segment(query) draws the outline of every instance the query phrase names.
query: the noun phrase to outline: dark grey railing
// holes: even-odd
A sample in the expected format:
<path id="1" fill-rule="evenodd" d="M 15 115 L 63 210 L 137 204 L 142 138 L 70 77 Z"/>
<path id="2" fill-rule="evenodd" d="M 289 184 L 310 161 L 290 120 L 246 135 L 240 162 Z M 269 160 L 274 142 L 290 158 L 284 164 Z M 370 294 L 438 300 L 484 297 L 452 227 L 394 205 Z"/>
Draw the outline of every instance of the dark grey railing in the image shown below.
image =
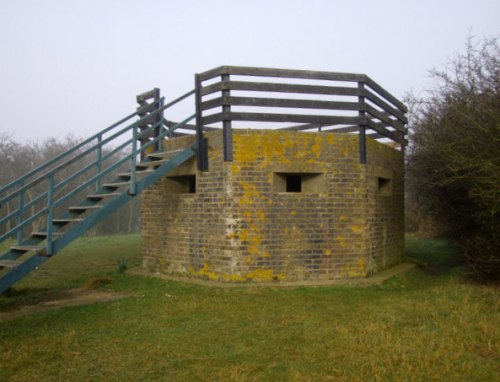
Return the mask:
<path id="1" fill-rule="evenodd" d="M 276 127 L 284 130 L 359 133 L 360 163 L 366 163 L 366 135 L 376 139 L 390 140 L 397 143 L 403 147 L 406 143 L 406 106 L 366 75 L 362 74 L 247 67 L 223 66 L 196 75 L 195 80 L 198 147 L 202 147 L 203 132 L 215 124 L 222 124 L 224 143 L 224 160 L 232 160 L 232 130 L 234 122 L 267 122 L 270 129 L 271 124 L 295 123 L 295 125 Z M 273 79 L 264 82 L 253 80 L 257 77 Z M 296 110 L 310 111 L 296 114 Z M 206 166 L 201 159 L 199 167 Z M 298 94 L 305 96 L 297 99 Z M 285 108 L 288 112 L 279 112 Z"/>

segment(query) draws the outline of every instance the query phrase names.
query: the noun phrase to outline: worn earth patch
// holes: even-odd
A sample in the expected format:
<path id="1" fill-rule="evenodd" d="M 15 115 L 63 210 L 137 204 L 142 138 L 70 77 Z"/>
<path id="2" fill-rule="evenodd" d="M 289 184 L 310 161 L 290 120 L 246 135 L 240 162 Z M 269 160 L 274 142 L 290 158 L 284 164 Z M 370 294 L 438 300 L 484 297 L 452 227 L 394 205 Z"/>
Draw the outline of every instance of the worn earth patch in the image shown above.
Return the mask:
<path id="1" fill-rule="evenodd" d="M 28 315 L 39 312 L 42 312 L 68 306 L 86 305 L 104 302 L 108 302 L 133 296 L 131 292 L 122 292 L 108 291 L 96 289 L 103 285 L 107 284 L 106 280 L 95 280 L 81 288 L 72 289 L 45 293 L 32 300 L 14 303 L 0 311 L 0 321 L 4 321 Z"/>

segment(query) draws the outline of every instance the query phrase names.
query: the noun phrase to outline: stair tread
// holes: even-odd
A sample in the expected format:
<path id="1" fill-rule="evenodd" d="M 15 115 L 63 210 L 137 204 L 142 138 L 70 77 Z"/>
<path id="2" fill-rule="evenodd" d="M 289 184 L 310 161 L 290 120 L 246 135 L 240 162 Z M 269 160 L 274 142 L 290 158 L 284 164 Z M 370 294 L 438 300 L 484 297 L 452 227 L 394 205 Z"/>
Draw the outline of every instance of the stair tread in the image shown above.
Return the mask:
<path id="1" fill-rule="evenodd" d="M 11 268 L 13 268 L 21 264 L 22 262 L 15 260 L 0 260 L 0 267 Z"/>
<path id="2" fill-rule="evenodd" d="M 59 223 L 79 222 L 83 220 L 84 219 L 80 219 L 68 218 L 66 219 L 53 219 L 52 222 L 55 223 Z"/>
<path id="3" fill-rule="evenodd" d="M 87 195 L 87 199 L 99 198 L 100 199 L 108 197 L 114 197 L 120 195 L 119 193 L 105 193 L 101 194 L 95 194 Z"/>
<path id="4" fill-rule="evenodd" d="M 10 249 L 16 251 L 26 251 L 24 252 L 33 251 L 37 251 L 43 249 L 43 247 L 34 246 L 24 245 L 26 246 L 20 245 L 16 246 L 11 246 Z"/>
<path id="5" fill-rule="evenodd" d="M 131 183 L 128 181 L 126 182 L 119 182 L 109 183 L 103 184 L 103 187 L 110 187 L 117 188 L 125 185 L 129 185 Z"/>
<path id="6" fill-rule="evenodd" d="M 69 210 L 80 210 L 95 209 L 99 209 L 103 207 L 100 205 L 90 205 L 88 206 L 73 206 L 69 207 Z"/>
<path id="7" fill-rule="evenodd" d="M 155 153 L 151 153 L 147 155 L 147 157 L 152 158 L 163 158 L 169 155 L 179 153 L 183 151 L 183 149 L 172 149 L 174 150 L 169 150 Z"/>
<path id="8" fill-rule="evenodd" d="M 167 160 L 159 160 L 153 161 L 141 162 L 137 164 L 137 167 L 154 167 L 159 166 L 165 163 L 169 162 L 169 159 L 165 159 Z"/>
<path id="9" fill-rule="evenodd" d="M 152 170 L 138 170 L 140 171 L 136 171 L 136 175 L 138 175 L 149 174 L 153 172 Z M 129 177 L 131 176 L 131 172 L 124 172 L 126 173 L 121 173 L 117 175 L 120 177 Z"/>
<path id="10" fill-rule="evenodd" d="M 47 236 L 47 232 L 40 231 L 36 231 L 31 233 L 32 236 L 40 236 L 45 237 Z M 52 236 L 60 236 L 64 234 L 63 232 L 52 232 Z"/>

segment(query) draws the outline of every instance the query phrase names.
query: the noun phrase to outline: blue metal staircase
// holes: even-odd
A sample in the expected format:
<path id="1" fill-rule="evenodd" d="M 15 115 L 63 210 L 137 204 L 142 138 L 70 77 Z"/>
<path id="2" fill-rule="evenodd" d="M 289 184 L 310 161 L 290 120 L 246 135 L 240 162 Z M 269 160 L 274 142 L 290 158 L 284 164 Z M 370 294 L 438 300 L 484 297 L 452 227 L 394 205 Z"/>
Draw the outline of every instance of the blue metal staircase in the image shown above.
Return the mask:
<path id="1" fill-rule="evenodd" d="M 53 256 L 92 227 L 178 166 L 196 155 L 196 144 L 181 150 L 163 151 L 164 140 L 175 135 L 174 130 L 185 127 L 195 114 L 176 124 L 166 124 L 162 114 L 164 110 L 192 95 L 192 91 L 165 105 L 157 88 L 136 97 L 139 104 L 138 110 L 128 116 L 0 189 L 0 243 L 9 240 L 14 242 L 7 251 L 0 256 L 0 294 Z M 133 117 L 140 117 L 135 122 L 131 122 Z"/>

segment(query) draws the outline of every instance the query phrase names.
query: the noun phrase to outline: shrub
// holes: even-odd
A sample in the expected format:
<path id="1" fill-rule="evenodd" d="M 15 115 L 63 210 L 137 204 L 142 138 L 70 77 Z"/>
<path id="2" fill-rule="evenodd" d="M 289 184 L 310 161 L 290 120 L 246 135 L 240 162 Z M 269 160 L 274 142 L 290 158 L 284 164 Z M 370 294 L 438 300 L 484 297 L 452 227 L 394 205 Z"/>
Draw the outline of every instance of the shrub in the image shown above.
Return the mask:
<path id="1" fill-rule="evenodd" d="M 496 38 L 478 43 L 470 37 L 464 54 L 459 54 L 444 71 L 432 70 L 435 87 L 420 98 L 411 97 L 410 146 L 408 161 L 408 182 L 411 202 L 422 208 L 435 222 L 440 234 L 457 242 L 463 249 L 474 277 L 499 279 L 500 246 L 497 238 L 500 227 L 500 124 L 500 51 Z"/>

